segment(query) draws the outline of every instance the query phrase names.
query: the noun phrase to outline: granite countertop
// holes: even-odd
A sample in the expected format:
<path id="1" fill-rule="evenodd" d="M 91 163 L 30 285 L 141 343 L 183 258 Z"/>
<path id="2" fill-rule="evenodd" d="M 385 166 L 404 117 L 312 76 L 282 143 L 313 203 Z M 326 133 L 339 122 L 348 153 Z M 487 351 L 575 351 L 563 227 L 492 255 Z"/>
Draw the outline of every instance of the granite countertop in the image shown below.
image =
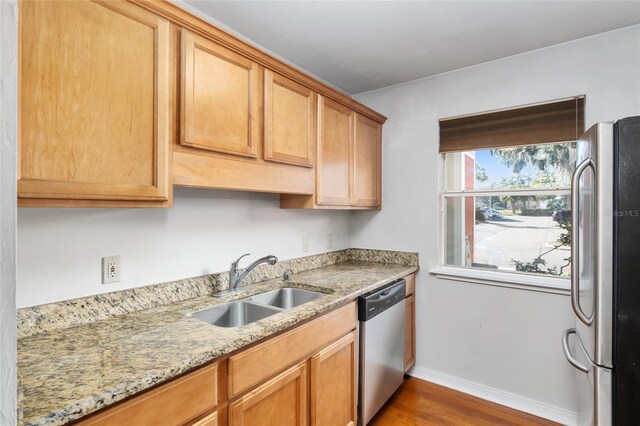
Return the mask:
<path id="1" fill-rule="evenodd" d="M 118 316 L 100 321 L 23 338 L 18 341 L 18 372 L 20 380 L 20 425 L 60 425 L 80 418 L 132 395 L 295 325 L 344 304 L 373 289 L 418 270 L 417 266 L 354 260 L 293 274 L 289 282 L 284 282 L 281 278 L 268 280 L 241 287 L 237 293 L 221 298 L 205 296 Z M 194 311 L 284 286 L 312 289 L 328 294 L 313 301 L 268 317 L 240 328 L 219 328 L 186 315 Z"/>

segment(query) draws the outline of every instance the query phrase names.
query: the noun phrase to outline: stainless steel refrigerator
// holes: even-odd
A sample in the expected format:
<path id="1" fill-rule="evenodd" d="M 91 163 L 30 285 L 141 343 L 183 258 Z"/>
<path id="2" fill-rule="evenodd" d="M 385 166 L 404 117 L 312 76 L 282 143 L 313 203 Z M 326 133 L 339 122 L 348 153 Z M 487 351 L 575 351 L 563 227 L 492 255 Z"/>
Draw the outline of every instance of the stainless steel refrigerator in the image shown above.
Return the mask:
<path id="1" fill-rule="evenodd" d="M 571 302 L 575 317 L 575 328 L 563 331 L 562 344 L 566 358 L 576 369 L 578 405 L 578 426 L 640 425 L 640 117 L 631 117 L 612 123 L 599 123 L 590 128 L 577 142 L 577 165 L 572 177 L 571 201 L 572 205 L 572 241 Z"/>

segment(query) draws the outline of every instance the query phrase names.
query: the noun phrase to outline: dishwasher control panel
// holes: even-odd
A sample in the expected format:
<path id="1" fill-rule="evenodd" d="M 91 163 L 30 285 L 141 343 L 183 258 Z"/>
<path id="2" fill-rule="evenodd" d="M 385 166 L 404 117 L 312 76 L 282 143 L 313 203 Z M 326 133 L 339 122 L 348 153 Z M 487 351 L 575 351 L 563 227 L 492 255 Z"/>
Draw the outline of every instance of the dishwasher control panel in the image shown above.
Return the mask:
<path id="1" fill-rule="evenodd" d="M 394 305 L 405 299 L 406 293 L 406 282 L 403 278 L 389 284 L 381 288 L 361 296 L 358 299 L 358 321 L 366 321 L 374 317 Z"/>

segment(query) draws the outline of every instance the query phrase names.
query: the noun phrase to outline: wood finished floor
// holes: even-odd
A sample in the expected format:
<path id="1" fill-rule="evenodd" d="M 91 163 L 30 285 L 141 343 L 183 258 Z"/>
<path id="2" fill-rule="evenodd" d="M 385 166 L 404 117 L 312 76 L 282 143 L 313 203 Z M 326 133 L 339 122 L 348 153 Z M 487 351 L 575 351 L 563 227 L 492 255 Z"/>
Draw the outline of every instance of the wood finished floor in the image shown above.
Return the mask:
<path id="1" fill-rule="evenodd" d="M 411 377 L 410 376 L 369 424 L 369 426 L 377 426 L 396 425 L 400 426 L 417 425 L 470 425 L 474 426 L 503 425 L 529 426 L 534 425 L 558 425 L 557 423 L 490 402 L 444 387 Z"/>

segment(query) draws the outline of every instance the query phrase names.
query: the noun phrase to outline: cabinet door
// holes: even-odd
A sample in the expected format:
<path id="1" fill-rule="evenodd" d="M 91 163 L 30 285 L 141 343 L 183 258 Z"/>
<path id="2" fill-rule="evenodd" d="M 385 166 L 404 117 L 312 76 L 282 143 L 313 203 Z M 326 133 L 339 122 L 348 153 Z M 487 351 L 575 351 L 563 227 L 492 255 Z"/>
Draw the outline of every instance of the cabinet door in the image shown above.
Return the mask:
<path id="1" fill-rule="evenodd" d="M 318 107 L 318 150 L 316 189 L 317 205 L 351 206 L 351 190 L 352 184 L 351 165 L 355 112 L 348 108 L 329 99 L 319 96 Z"/>
<path id="2" fill-rule="evenodd" d="M 190 426 L 218 426 L 218 421 L 217 414 L 218 413 L 214 412 L 195 422 Z"/>
<path id="3" fill-rule="evenodd" d="M 83 1 L 26 1 L 20 3 L 20 155 L 18 196 L 24 198 L 95 200 L 126 200 L 163 201 L 168 199 L 170 192 L 168 121 L 170 112 L 169 41 L 169 22 L 128 2 Z"/>
<path id="4" fill-rule="evenodd" d="M 354 183 L 353 194 L 354 198 L 353 203 L 356 206 L 367 207 L 379 207 L 381 195 L 381 132 L 382 126 L 376 122 L 358 114 L 356 119 L 354 145 Z"/>
<path id="5" fill-rule="evenodd" d="M 248 157 L 256 157 L 259 140 L 258 123 L 258 105 L 259 101 L 258 78 L 258 65 L 246 58 L 210 40 L 183 29 L 182 34 L 181 112 L 182 116 L 181 129 L 181 144 L 200 149 L 226 153 Z"/>
<path id="6" fill-rule="evenodd" d="M 307 401 L 307 372 L 306 363 L 302 363 L 284 372 L 243 396 L 229 405 L 229 426 L 298 426 L 307 425 L 308 420 Z"/>
<path id="7" fill-rule="evenodd" d="M 409 370 L 415 363 L 415 295 L 411 295 L 405 299 L 405 328 L 404 332 L 405 334 L 404 338 L 405 352 L 405 372 Z"/>
<path id="8" fill-rule="evenodd" d="M 311 358 L 311 426 L 337 426 L 356 425 L 356 351 L 355 332 L 352 332 Z"/>
<path id="9" fill-rule="evenodd" d="M 265 69 L 265 86 L 264 121 L 265 131 L 264 135 L 265 160 L 309 167 L 313 167 L 313 151 L 315 147 L 315 126 L 316 96 L 313 91 L 289 79 Z"/>

